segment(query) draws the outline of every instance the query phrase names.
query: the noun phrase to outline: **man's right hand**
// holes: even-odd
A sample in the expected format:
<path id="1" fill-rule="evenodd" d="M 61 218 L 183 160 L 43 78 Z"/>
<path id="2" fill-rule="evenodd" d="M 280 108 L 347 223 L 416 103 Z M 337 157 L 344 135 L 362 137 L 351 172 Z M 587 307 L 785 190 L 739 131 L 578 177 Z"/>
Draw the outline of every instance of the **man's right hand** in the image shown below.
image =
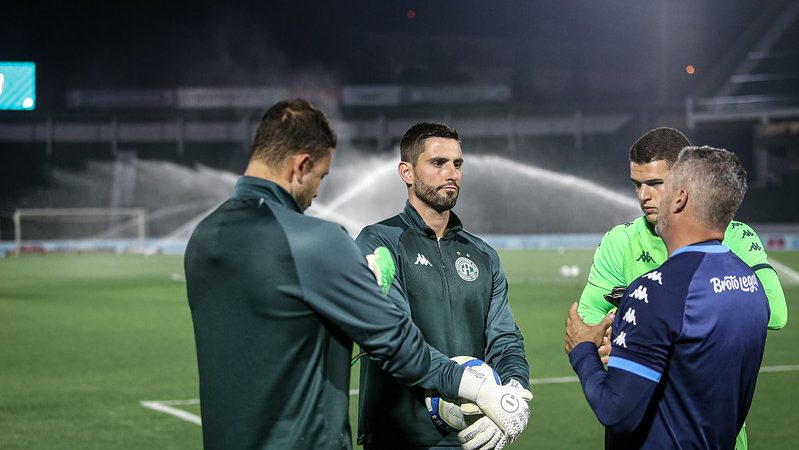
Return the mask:
<path id="1" fill-rule="evenodd" d="M 500 450 L 506 446 L 508 442 L 508 438 L 497 425 L 490 418 L 483 416 L 473 424 L 458 433 L 458 438 L 461 443 L 462 450 Z"/>
<path id="2" fill-rule="evenodd" d="M 510 385 L 500 386 L 489 380 L 481 373 L 467 366 L 459 387 L 459 396 L 476 404 L 490 420 L 495 423 L 506 436 L 508 442 L 513 442 L 525 428 L 529 419 L 530 411 L 527 402 L 533 398 L 532 393 L 526 389 Z"/>

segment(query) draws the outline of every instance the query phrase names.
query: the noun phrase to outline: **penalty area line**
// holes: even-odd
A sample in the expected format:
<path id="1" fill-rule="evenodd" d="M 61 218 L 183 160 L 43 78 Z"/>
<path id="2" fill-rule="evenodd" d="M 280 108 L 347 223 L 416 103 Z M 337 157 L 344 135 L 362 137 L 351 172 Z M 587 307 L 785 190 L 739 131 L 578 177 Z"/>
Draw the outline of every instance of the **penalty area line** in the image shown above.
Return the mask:
<path id="1" fill-rule="evenodd" d="M 795 284 L 799 283 L 799 273 L 786 265 L 778 261 L 773 258 L 769 258 L 769 261 L 773 267 L 784 275 L 788 278 Z"/>
<path id="2" fill-rule="evenodd" d="M 187 400 L 159 400 L 141 401 L 140 405 L 146 408 L 163 413 L 194 424 L 198 425 L 202 424 L 200 416 L 173 406 L 190 405 L 196 405 L 200 403 L 198 399 L 189 399 Z M 579 381 L 576 376 L 565 376 L 567 377 L 535 378 L 530 380 L 531 385 L 559 384 L 566 383 L 574 383 Z M 799 371 L 799 365 L 777 365 L 761 367 L 760 373 L 794 372 Z M 359 396 L 359 390 L 357 389 L 349 389 L 349 396 Z"/>
<path id="3" fill-rule="evenodd" d="M 176 405 L 199 404 L 199 399 L 192 399 L 190 400 L 160 401 L 141 401 L 140 403 L 143 407 L 176 417 L 177 418 L 201 426 L 202 422 L 200 416 L 169 405 Z"/>
<path id="4" fill-rule="evenodd" d="M 537 378 L 530 379 L 530 384 L 533 385 L 559 384 L 566 383 L 575 383 L 580 381 L 577 376 L 566 376 L 564 377 Z M 775 366 L 767 366 L 761 367 L 759 372 L 762 373 L 791 372 L 799 371 L 799 365 L 779 365 Z M 352 396 L 356 396 L 360 393 L 358 389 L 350 389 L 349 394 Z"/>
<path id="5" fill-rule="evenodd" d="M 530 381 L 531 385 L 556 384 L 563 383 L 580 382 L 577 376 L 569 376 L 567 377 L 557 377 L 549 378 L 531 379 Z M 795 371 L 799 371 L 799 365 L 780 365 L 776 366 L 765 366 L 760 368 L 759 373 L 791 372 Z"/>

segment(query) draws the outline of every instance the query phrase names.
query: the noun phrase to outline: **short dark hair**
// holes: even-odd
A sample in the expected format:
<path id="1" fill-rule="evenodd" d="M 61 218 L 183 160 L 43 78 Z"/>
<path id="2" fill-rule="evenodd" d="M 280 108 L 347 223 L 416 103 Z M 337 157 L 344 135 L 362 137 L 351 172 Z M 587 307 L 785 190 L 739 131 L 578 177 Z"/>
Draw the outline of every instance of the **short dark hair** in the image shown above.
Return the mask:
<path id="1" fill-rule="evenodd" d="M 400 151 L 401 161 L 409 162 L 412 164 L 416 164 L 418 157 L 424 150 L 424 143 L 427 138 L 437 137 L 457 140 L 460 143 L 459 135 L 455 129 L 440 123 L 420 122 L 410 127 L 404 134 L 400 143 Z"/>
<path id="2" fill-rule="evenodd" d="M 337 138 L 323 112 L 312 105 L 306 100 L 301 98 L 278 102 L 267 110 L 263 116 L 257 130 L 251 146 L 250 155 L 251 160 L 256 159 L 264 161 L 269 166 L 278 167 L 291 155 L 301 152 L 309 152 L 312 162 L 325 155 L 337 145 Z"/>
<path id="3" fill-rule="evenodd" d="M 712 228 L 722 230 L 726 228 L 734 216 L 744 197 L 747 189 L 746 172 L 737 156 L 727 150 L 705 146 L 699 147 L 688 146 L 679 153 L 678 160 L 672 169 L 670 174 L 673 178 L 672 182 L 678 188 L 684 186 L 690 186 L 695 204 L 694 210 L 698 218 L 706 225 Z"/>
<path id="4" fill-rule="evenodd" d="M 646 164 L 654 161 L 665 160 L 670 168 L 677 161 L 680 151 L 685 147 L 691 145 L 683 133 L 673 128 L 663 127 L 659 127 L 649 131 L 640 137 L 631 147 L 629 153 L 629 158 L 631 162 L 638 164 Z"/>

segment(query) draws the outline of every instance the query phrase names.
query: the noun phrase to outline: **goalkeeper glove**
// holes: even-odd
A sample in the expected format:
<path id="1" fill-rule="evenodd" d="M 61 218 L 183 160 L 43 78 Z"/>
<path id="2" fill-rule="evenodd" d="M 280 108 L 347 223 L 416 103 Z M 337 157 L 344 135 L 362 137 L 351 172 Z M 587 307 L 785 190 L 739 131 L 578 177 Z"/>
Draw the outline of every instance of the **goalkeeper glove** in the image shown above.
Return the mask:
<path id="1" fill-rule="evenodd" d="M 501 450 L 508 442 L 507 437 L 497 425 L 490 419 L 484 416 L 465 429 L 458 433 L 458 438 L 461 444 L 463 450 Z"/>
<path id="2" fill-rule="evenodd" d="M 605 300 L 613 305 L 613 306 L 618 308 L 620 302 L 624 296 L 626 291 L 626 287 L 617 286 L 617 287 L 612 288 L 611 292 L 603 296 Z"/>
<path id="3" fill-rule="evenodd" d="M 458 438 L 464 450 L 501 450 L 512 441 L 492 420 L 484 416 L 462 431 L 458 433 Z M 461 408 L 462 412 L 465 417 L 470 414 L 482 414 L 474 403 L 464 403 Z M 520 382 L 516 379 L 512 379 L 505 385 L 507 386 L 519 389 L 524 389 Z"/>
<path id="4" fill-rule="evenodd" d="M 486 416 L 494 422 L 507 437 L 508 442 L 513 442 L 526 426 L 530 415 L 528 403 L 532 398 L 532 393 L 511 383 L 504 386 L 499 386 L 488 380 L 485 375 L 467 366 L 460 383 L 458 395 L 462 398 L 474 402 Z"/>

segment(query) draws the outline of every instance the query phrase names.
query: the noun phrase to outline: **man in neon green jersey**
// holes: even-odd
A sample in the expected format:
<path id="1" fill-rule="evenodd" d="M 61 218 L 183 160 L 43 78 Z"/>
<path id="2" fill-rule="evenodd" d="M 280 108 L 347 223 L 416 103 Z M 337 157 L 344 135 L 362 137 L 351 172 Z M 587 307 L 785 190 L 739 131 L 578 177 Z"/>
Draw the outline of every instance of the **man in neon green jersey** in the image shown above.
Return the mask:
<path id="1" fill-rule="evenodd" d="M 644 215 L 630 222 L 616 226 L 605 234 L 594 256 L 587 283 L 580 298 L 578 313 L 588 324 L 597 324 L 618 305 L 627 286 L 637 278 L 661 265 L 668 258 L 665 244 L 655 232 L 654 226 L 658 216 L 664 179 L 675 162 L 681 149 L 690 145 L 686 137 L 676 129 L 662 127 L 654 129 L 646 133 L 634 143 L 630 150 L 630 177 L 635 186 L 637 196 Z M 784 293 L 776 272 L 769 263 L 764 247 L 756 233 L 745 223 L 733 220 L 726 229 L 723 242 L 755 272 L 767 296 L 771 312 L 768 329 L 782 329 L 787 322 L 787 308 Z M 748 449 L 745 424 L 736 441 L 736 450 Z"/>

